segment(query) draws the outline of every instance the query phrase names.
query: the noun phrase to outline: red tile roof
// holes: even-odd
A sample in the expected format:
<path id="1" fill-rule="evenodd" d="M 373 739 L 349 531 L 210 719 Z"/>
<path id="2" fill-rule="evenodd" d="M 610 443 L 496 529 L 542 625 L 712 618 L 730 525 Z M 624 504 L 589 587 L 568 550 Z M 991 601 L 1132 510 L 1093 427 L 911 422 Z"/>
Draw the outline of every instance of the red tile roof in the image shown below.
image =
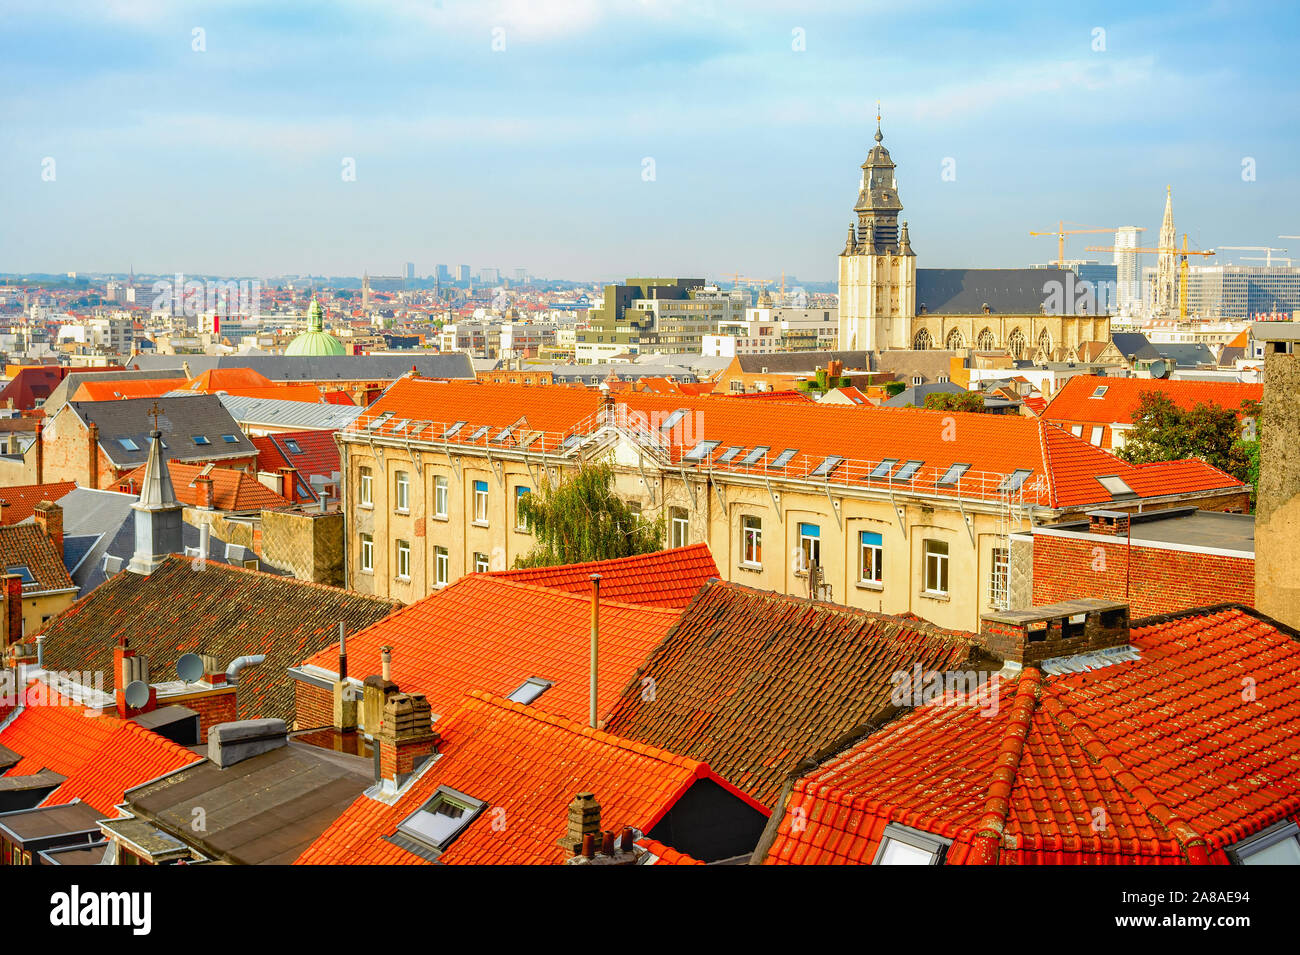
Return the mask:
<path id="1" fill-rule="evenodd" d="M 800 452 L 782 469 L 785 476 L 806 477 L 829 455 L 847 459 L 831 474 L 831 482 L 890 487 L 888 479 L 868 479 L 867 471 L 884 459 L 925 461 L 912 480 L 893 486 L 923 490 L 929 495 L 956 495 L 957 489 L 935 484 L 953 463 L 971 466 L 958 488 L 964 496 L 998 498 L 1002 476 L 1020 468 L 1031 472 L 1024 485 L 1024 500 L 1056 508 L 1096 505 L 1113 500 L 1095 477 L 1117 475 L 1145 497 L 1177 493 L 1164 487 L 1159 464 L 1140 478 L 1136 467 L 1042 420 L 1020 416 L 844 405 L 801 401 L 740 401 L 721 398 L 627 394 L 617 398 L 615 422 L 649 440 L 666 443 L 665 451 L 674 464 L 701 440 L 717 440 L 713 468 L 765 475 L 764 466 L 785 448 Z M 603 423 L 597 419 L 602 396 L 587 389 L 402 378 L 398 380 L 344 432 L 435 441 L 455 421 L 466 421 L 452 442 L 459 445 L 505 447 L 525 434 L 533 436 L 529 451 L 558 451 L 566 434 L 588 434 Z M 1182 491 L 1209 491 L 1241 488 L 1246 485 L 1215 469 L 1178 469 L 1175 485 Z M 752 448 L 762 445 L 772 450 L 753 467 L 720 464 L 716 459 L 729 446 Z M 666 433 L 659 427 L 677 409 L 687 414 Z M 512 425 L 517 426 L 505 443 L 499 443 L 498 434 Z M 490 428 L 482 438 L 470 440 L 484 424 Z M 384 414 L 389 414 L 372 432 L 367 426 Z"/>
<path id="2" fill-rule="evenodd" d="M 93 401 L 116 400 L 157 396 L 182 389 L 184 385 L 183 380 L 175 378 L 169 379 L 134 379 L 83 381 L 70 400 L 77 401 Z"/>
<path id="3" fill-rule="evenodd" d="M 870 718 L 890 702 L 893 674 L 919 663 L 929 670 L 945 670 L 969 660 L 975 647 L 971 635 L 945 630 L 923 621 L 910 621 L 716 581 L 703 588 L 675 626 L 625 688 L 605 726 L 610 732 L 708 762 L 718 773 L 765 805 L 774 803 L 787 773 L 802 761 Z"/>
<path id="4" fill-rule="evenodd" d="M 330 476 L 340 470 L 340 455 L 332 430 L 313 430 L 285 432 L 249 438 L 259 452 L 257 463 L 259 470 L 275 472 L 282 467 L 295 467 L 308 481 L 312 475 Z M 297 453 L 291 449 L 290 442 L 299 449 Z"/>
<path id="5" fill-rule="evenodd" d="M 647 837 L 636 840 L 636 845 L 655 857 L 653 862 L 643 864 L 668 865 L 704 865 L 704 862 Z"/>
<path id="6" fill-rule="evenodd" d="M 1190 410 L 1199 404 L 1236 409 L 1246 400 L 1261 401 L 1263 396 L 1263 383 L 1248 383 L 1168 379 L 1116 378 L 1096 376 L 1074 376 L 1060 388 L 1042 413 L 1042 417 L 1049 422 L 1070 422 L 1131 424 L 1143 393 L 1154 392 L 1165 395 L 1181 410 Z M 1104 387 L 1106 392 L 1099 398 L 1092 397 L 1097 390 Z"/>
<path id="7" fill-rule="evenodd" d="M 438 758 L 392 806 L 363 795 L 300 856 L 296 864 L 425 864 L 423 859 L 383 839 L 444 785 L 487 804 L 439 859 L 447 864 L 558 864 L 567 857 L 557 841 L 565 834 L 569 802 L 580 792 L 595 793 L 604 818 L 648 832 L 696 782 L 705 778 L 753 805 L 700 762 L 618 738 L 561 717 L 481 692 L 471 692 L 452 716 L 436 724 L 441 737 Z"/>
<path id="8" fill-rule="evenodd" d="M 47 768 L 68 778 L 41 803 L 45 806 L 62 805 L 79 798 L 107 816 L 114 814 L 114 807 L 123 801 L 124 791 L 201 759 L 185 748 L 130 721 L 88 709 L 62 697 L 40 684 L 28 687 L 28 705 L 0 733 L 0 744 L 24 756 L 6 775 L 11 776 L 30 775 Z"/>
<path id="9" fill-rule="evenodd" d="M 1131 638 L 1142 659 L 1057 677 L 1027 667 L 1016 679 L 998 680 L 996 715 L 989 715 L 990 699 L 924 705 L 823 763 L 795 783 L 766 863 L 871 863 L 890 820 L 953 840 L 947 863 L 1225 863 L 1225 847 L 1282 819 L 1300 816 L 1300 635 L 1250 610 L 1227 606 L 1138 621 Z"/>
<path id="10" fill-rule="evenodd" d="M 689 603 L 701 586 L 720 575 L 707 544 L 700 543 L 689 546 L 622 558 L 548 567 L 518 569 L 493 572 L 489 576 L 590 596 L 592 588 L 590 575 L 601 574 L 600 599 L 632 604 L 681 609 Z"/>
<path id="11" fill-rule="evenodd" d="M 184 386 L 187 390 L 211 393 L 233 389 L 254 388 L 274 386 L 274 382 L 262 374 L 251 368 L 220 368 L 206 370 L 191 380 Z"/>
<path id="12" fill-rule="evenodd" d="M 76 590 L 76 586 L 72 580 L 64 564 L 62 552 L 36 523 L 0 526 L 0 573 L 9 568 L 26 566 L 35 580 L 24 585 L 24 593 L 29 595 L 49 591 Z"/>
<path id="13" fill-rule="evenodd" d="M 230 468 L 212 467 L 206 474 L 213 482 L 214 506 L 218 510 L 238 512 L 289 507 L 290 502 L 243 471 Z M 205 471 L 205 466 L 189 465 L 173 461 L 168 463 L 176 499 L 186 506 L 199 507 L 199 492 L 195 480 Z M 126 493 L 139 494 L 146 466 L 142 466 L 125 475 L 118 483 L 118 490 Z"/>
<path id="14" fill-rule="evenodd" d="M 508 696 L 532 676 L 553 682 L 533 703 L 534 708 L 576 719 L 587 719 L 589 705 L 590 597 L 483 574 L 466 576 L 348 638 L 349 674 L 361 678 L 380 671 L 380 647 L 393 646 L 391 677 L 405 692 L 425 693 L 435 715 L 450 713 L 471 689 Z M 633 605 L 602 599 L 600 613 L 600 672 L 599 713 L 605 714 L 638 666 L 679 617 L 672 609 Z M 337 674 L 338 652 L 336 644 L 309 657 L 306 662 Z"/>
<path id="15" fill-rule="evenodd" d="M 0 489 L 0 501 L 4 501 L 4 506 L 0 513 L 0 522 L 7 525 L 20 523 L 33 515 L 35 506 L 42 501 L 57 502 L 77 487 L 75 480 L 42 484 L 4 487 Z"/>

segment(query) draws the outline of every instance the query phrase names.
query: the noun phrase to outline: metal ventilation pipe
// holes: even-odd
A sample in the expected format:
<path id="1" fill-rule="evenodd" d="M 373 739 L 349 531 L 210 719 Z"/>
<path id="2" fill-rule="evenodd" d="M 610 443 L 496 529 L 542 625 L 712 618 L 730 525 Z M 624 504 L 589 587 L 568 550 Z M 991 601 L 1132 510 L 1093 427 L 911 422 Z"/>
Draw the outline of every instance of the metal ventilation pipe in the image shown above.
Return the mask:
<path id="1" fill-rule="evenodd" d="M 590 657 L 590 691 L 589 722 L 592 729 L 597 728 L 598 718 L 598 704 L 597 700 L 598 684 L 599 605 L 600 574 L 591 574 L 590 579 L 592 583 Z"/>
<path id="2" fill-rule="evenodd" d="M 227 683 L 232 684 L 238 684 L 238 675 L 242 669 L 248 666 L 257 665 L 263 663 L 266 658 L 264 654 L 258 654 L 254 655 L 247 655 L 237 658 L 230 663 L 226 670 L 226 675 Z"/>

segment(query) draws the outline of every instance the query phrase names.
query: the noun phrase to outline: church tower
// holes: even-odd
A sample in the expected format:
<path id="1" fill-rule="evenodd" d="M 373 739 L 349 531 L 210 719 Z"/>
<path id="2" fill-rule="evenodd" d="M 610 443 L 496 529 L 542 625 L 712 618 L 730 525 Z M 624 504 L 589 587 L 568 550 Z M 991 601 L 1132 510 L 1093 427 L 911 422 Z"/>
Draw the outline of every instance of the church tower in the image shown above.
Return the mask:
<path id="1" fill-rule="evenodd" d="M 1158 252 L 1156 282 L 1153 303 L 1158 314 L 1170 314 L 1178 308 L 1177 281 L 1177 258 L 1173 250 L 1176 246 L 1176 240 L 1172 209 L 1171 189 L 1167 186 L 1166 204 L 1161 225 L 1158 248 L 1165 251 Z"/>
<path id="2" fill-rule="evenodd" d="M 898 222 L 902 207 L 898 194 L 894 163 L 884 145 L 878 114 L 875 142 L 863 164 L 860 189 L 854 209 L 857 221 L 849 227 L 846 244 L 839 260 L 839 348 L 845 350 L 911 349 L 911 328 L 915 310 L 916 286 L 916 260 L 910 244 L 906 222 Z"/>

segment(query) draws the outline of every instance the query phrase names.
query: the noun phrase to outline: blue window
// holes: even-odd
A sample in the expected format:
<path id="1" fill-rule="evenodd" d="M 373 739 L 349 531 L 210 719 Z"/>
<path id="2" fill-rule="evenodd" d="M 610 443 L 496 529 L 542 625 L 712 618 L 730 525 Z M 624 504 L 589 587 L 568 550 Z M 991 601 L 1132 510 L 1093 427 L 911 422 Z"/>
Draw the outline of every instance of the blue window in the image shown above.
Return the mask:
<path id="1" fill-rule="evenodd" d="M 864 531 L 860 533 L 860 582 L 868 584 L 881 584 L 883 580 L 883 549 L 882 534 Z"/>
<path id="2" fill-rule="evenodd" d="M 820 565 L 820 529 L 819 525 L 808 523 L 800 523 L 798 527 L 800 552 L 802 564 L 797 570 L 807 570 L 814 561 Z"/>
<path id="3" fill-rule="evenodd" d="M 474 481 L 474 515 L 473 519 L 475 523 L 488 524 L 488 485 L 486 481 Z"/>
<path id="4" fill-rule="evenodd" d="M 528 521 L 520 511 L 519 504 L 524 495 L 530 493 L 530 488 L 523 486 L 516 486 L 516 529 L 520 531 L 527 531 L 530 529 Z"/>

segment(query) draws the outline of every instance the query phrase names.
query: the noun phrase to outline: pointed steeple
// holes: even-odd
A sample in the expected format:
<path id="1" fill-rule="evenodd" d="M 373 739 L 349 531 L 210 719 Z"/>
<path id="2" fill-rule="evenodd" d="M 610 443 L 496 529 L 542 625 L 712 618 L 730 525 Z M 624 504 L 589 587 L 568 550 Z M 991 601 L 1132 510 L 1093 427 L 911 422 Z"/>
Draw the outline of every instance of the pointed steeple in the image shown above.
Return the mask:
<path id="1" fill-rule="evenodd" d="M 900 254 L 904 256 L 915 256 L 910 244 L 907 221 L 901 222 L 900 247 Z"/>
<path id="2" fill-rule="evenodd" d="M 1175 250 L 1176 242 L 1172 206 L 1171 187 L 1167 186 L 1166 202 L 1160 232 L 1158 248 L 1162 250 L 1157 256 L 1157 269 L 1154 305 L 1159 312 L 1171 312 L 1177 305 L 1176 285 L 1177 261 Z"/>
<path id="3" fill-rule="evenodd" d="M 151 443 L 143 477 L 140 498 L 131 506 L 134 510 L 136 549 L 127 567 L 128 571 L 148 576 L 170 555 L 183 552 L 183 539 L 182 506 L 176 498 L 167 463 L 163 453 L 161 432 L 157 428 L 158 407 L 156 402 L 152 411 L 155 415 L 155 429 L 150 432 Z"/>
<path id="4" fill-rule="evenodd" d="M 841 254 L 844 255 L 850 255 L 855 254 L 857 248 L 855 230 L 852 223 L 848 228 L 848 234 L 845 248 Z"/>

